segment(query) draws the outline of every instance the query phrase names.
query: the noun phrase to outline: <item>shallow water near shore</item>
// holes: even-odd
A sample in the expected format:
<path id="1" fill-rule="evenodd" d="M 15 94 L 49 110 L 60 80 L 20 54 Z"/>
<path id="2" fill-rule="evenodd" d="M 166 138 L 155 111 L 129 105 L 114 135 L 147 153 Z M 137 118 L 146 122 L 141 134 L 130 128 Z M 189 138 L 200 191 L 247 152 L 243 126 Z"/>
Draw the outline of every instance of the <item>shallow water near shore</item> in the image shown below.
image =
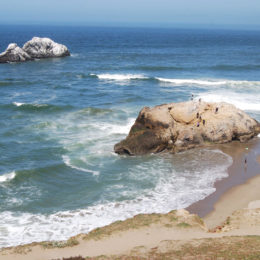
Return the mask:
<path id="1" fill-rule="evenodd" d="M 228 176 L 227 169 L 232 163 L 232 158 L 218 149 L 197 149 L 174 155 L 163 154 L 134 157 L 117 156 L 113 151 L 113 146 L 127 135 L 142 106 L 152 106 L 163 103 L 187 101 L 193 93 L 195 100 L 201 98 L 206 101 L 224 101 L 233 103 L 260 121 L 260 49 L 259 45 L 260 33 L 251 31 L 227 31 L 151 29 L 84 28 L 0 26 L 0 47 L 2 52 L 10 42 L 16 42 L 20 45 L 35 36 L 44 36 L 69 46 L 72 56 L 61 59 L 49 59 L 21 64 L 5 64 L 0 66 L 0 219 L 0 247 L 9 246 L 44 240 L 60 240 L 141 213 L 164 213 L 173 209 L 184 208 L 214 192 L 214 182 Z"/>

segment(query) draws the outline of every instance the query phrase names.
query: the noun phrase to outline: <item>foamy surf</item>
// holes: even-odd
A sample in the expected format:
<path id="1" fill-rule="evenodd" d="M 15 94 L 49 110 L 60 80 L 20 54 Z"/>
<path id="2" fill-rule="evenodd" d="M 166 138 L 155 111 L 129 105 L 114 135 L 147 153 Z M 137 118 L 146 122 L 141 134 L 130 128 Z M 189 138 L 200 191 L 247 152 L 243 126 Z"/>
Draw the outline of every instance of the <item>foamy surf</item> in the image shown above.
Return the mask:
<path id="1" fill-rule="evenodd" d="M 253 81 L 239 80 L 219 79 L 215 78 L 203 79 L 186 79 L 168 78 L 156 77 L 154 78 L 160 82 L 163 82 L 168 83 L 172 85 L 180 85 L 180 86 L 184 85 L 205 86 L 205 87 L 210 86 L 223 86 L 234 87 L 237 89 L 250 87 L 251 88 L 260 87 L 260 81 Z"/>
<path id="2" fill-rule="evenodd" d="M 68 157 L 70 156 L 63 155 L 62 157 L 64 164 L 71 168 L 75 169 L 82 172 L 90 173 L 94 176 L 98 176 L 100 173 L 101 172 L 97 171 L 81 167 L 79 167 L 75 165 L 72 164 L 74 163 L 72 163 L 70 158 Z"/>
<path id="3" fill-rule="evenodd" d="M 4 174 L 2 175 L 0 175 L 0 183 L 8 182 L 9 181 L 15 178 L 16 174 L 14 170 L 13 172 Z"/>
<path id="4" fill-rule="evenodd" d="M 257 96 L 255 93 L 250 94 L 246 93 L 240 93 L 240 94 L 229 91 L 221 91 L 223 92 L 209 93 L 201 94 L 196 97 L 196 100 L 200 98 L 204 101 L 211 102 L 225 102 L 230 103 L 234 105 L 238 108 L 242 110 L 249 111 L 260 111 L 260 95 Z"/>
<path id="5" fill-rule="evenodd" d="M 141 74 L 90 74 L 91 76 L 95 76 L 99 78 L 99 79 L 106 80 L 122 81 L 126 81 L 138 79 L 147 79 L 149 78 Z"/>
<path id="6" fill-rule="evenodd" d="M 97 127 L 103 131 L 107 131 L 105 132 L 110 135 L 115 134 L 123 134 L 127 135 L 129 132 L 131 127 L 134 123 L 135 122 L 135 118 L 129 118 L 126 123 L 127 124 L 111 124 L 107 123 L 99 124 L 99 127 Z"/>
<path id="7" fill-rule="evenodd" d="M 108 73 L 104 74 L 97 74 L 91 73 L 90 76 L 100 78 L 98 79 L 105 80 L 121 81 L 140 80 L 157 80 L 158 82 L 167 83 L 172 85 L 181 86 L 187 85 L 194 86 L 206 86 L 204 87 L 210 86 L 214 87 L 215 86 L 222 86 L 237 87 L 241 88 L 246 87 L 260 87 L 260 81 L 256 81 L 236 80 L 225 79 L 211 78 L 176 78 L 167 78 L 150 75 L 136 74 L 112 74 Z"/>
<path id="8" fill-rule="evenodd" d="M 13 105 L 17 106 L 18 107 L 19 107 L 25 104 L 26 103 L 14 102 L 13 101 Z"/>
<path id="9" fill-rule="evenodd" d="M 187 85 L 185 84 L 192 85 L 196 85 L 211 86 L 220 85 L 224 85 L 228 82 L 227 81 L 215 80 L 211 80 L 193 79 L 181 79 L 167 78 L 155 77 L 156 80 L 167 83 L 171 83 L 175 85 Z"/>
<path id="10" fill-rule="evenodd" d="M 89 207 L 75 210 L 65 211 L 61 211 L 51 214 L 14 213 L 7 211 L 0 213 L 0 219 L 4 220 L 0 223 L 0 229 L 5 230 L 0 236 L 0 247 L 24 244 L 37 241 L 56 240 L 63 240 L 80 233 L 87 233 L 96 228 L 104 226 L 118 220 L 124 220 L 137 214 L 162 213 L 166 213 L 170 210 L 184 208 L 199 200 L 204 198 L 215 191 L 214 185 L 215 181 L 227 177 L 227 168 L 232 164 L 232 158 L 218 150 L 212 150 L 202 149 L 195 152 L 190 151 L 180 154 L 175 157 L 154 157 L 152 163 L 150 160 L 134 166 L 127 172 L 128 179 L 147 183 L 154 181 L 156 185 L 152 188 L 147 188 L 142 189 L 138 192 L 129 188 L 129 183 L 124 183 L 111 185 L 105 192 L 106 196 L 110 196 L 114 194 L 114 200 L 110 201 L 102 200 Z M 174 170 L 172 164 L 181 161 L 181 164 L 188 160 L 190 162 L 182 172 Z M 131 199 L 117 200 L 121 197 L 135 197 Z M 198 170 L 194 171 L 194 166 L 199 166 Z M 213 160 L 213 165 L 209 164 Z"/>
<path id="11" fill-rule="evenodd" d="M 26 106 L 31 107 L 37 107 L 35 108 L 47 107 L 50 105 L 46 104 L 36 104 L 38 103 L 32 104 L 17 102 L 13 102 L 12 104 L 18 107 L 24 106 L 28 107 Z"/>

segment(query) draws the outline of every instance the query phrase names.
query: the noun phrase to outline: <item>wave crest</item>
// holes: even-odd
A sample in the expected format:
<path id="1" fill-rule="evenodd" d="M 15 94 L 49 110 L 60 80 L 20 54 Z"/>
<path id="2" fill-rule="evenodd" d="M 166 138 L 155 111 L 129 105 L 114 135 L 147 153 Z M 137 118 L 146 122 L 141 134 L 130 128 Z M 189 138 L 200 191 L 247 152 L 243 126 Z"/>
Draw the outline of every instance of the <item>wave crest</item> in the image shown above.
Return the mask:
<path id="1" fill-rule="evenodd" d="M 47 110 L 49 112 L 54 112 L 67 110 L 72 108 L 72 106 L 67 105 L 63 106 L 59 106 L 50 104 L 34 104 L 18 102 L 13 102 L 12 105 L 7 105 L 10 106 L 14 106 L 18 109 L 25 111 L 32 112 L 39 111 L 43 111 Z"/>
<path id="2" fill-rule="evenodd" d="M 258 98 L 253 94 L 252 95 L 246 94 L 242 95 L 234 92 L 229 92 L 225 91 L 227 92 L 215 93 L 210 93 L 200 94 L 196 99 L 200 98 L 205 101 L 210 102 L 223 102 L 230 103 L 234 105 L 238 108 L 242 110 L 249 111 L 260 111 L 260 99 Z"/>
<path id="3" fill-rule="evenodd" d="M 215 86 L 246 87 L 246 86 L 251 87 L 260 86 L 260 81 L 256 81 L 236 80 L 223 79 L 213 78 L 178 78 L 168 78 L 153 76 L 149 76 L 141 74 L 89 74 L 90 77 L 94 77 L 99 79 L 102 80 L 121 81 L 142 80 L 155 81 L 165 83 L 176 86 L 186 86 L 186 85 L 190 86 L 194 85 L 207 87 L 208 86 Z"/>
<path id="4" fill-rule="evenodd" d="M 227 83 L 227 81 L 213 80 L 209 80 L 191 79 L 180 79 L 168 78 L 164 78 L 156 77 L 155 79 L 162 82 L 170 83 L 178 85 L 187 85 L 185 84 L 192 85 L 203 85 L 207 86 L 212 85 L 223 85 Z"/>
<path id="5" fill-rule="evenodd" d="M 72 163 L 71 159 L 68 157 L 70 156 L 64 155 L 62 157 L 64 164 L 73 169 L 75 169 L 82 172 L 85 172 L 93 174 L 93 176 L 97 176 L 101 173 L 99 171 L 88 169 L 85 167 L 85 168 L 77 166 L 76 165 Z"/>
<path id="6" fill-rule="evenodd" d="M 149 79 L 149 77 L 147 77 L 141 74 L 90 74 L 90 76 L 94 76 L 100 79 L 105 80 L 123 81 L 133 80 L 140 79 Z"/>
<path id="7" fill-rule="evenodd" d="M 15 178 L 16 176 L 16 175 L 15 171 L 1 175 L 0 176 L 0 183 L 8 182 L 9 181 Z"/>

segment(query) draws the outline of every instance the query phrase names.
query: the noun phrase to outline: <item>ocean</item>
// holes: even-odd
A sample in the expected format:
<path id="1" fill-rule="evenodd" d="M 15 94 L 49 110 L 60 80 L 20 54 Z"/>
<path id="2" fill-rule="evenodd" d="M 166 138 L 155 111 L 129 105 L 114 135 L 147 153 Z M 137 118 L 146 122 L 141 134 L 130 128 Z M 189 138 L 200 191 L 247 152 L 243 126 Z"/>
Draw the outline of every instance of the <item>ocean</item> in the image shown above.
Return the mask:
<path id="1" fill-rule="evenodd" d="M 140 213 L 165 213 L 171 210 L 184 208 L 216 191 L 213 184 L 218 180 L 228 177 L 227 169 L 232 163 L 232 158 L 217 149 L 197 149 L 173 155 L 164 153 L 133 157 L 119 156 L 113 152 L 113 146 L 126 137 L 140 110 L 145 106 L 152 106 L 164 103 L 188 101 L 193 93 L 195 100 L 201 98 L 206 101 L 223 101 L 230 102 L 260 121 L 260 31 L 181 29 L 65 27 L 27 26 L 7 26 L 0 25 L 0 51 L 4 51 L 10 42 L 15 42 L 21 46 L 34 36 L 48 37 L 67 46 L 71 53 L 71 57 L 41 60 L 17 64 L 0 64 L 0 247 L 10 246 L 45 240 L 63 240 L 80 233 L 85 233 L 97 227 L 101 227 L 117 220 L 123 220 Z"/>

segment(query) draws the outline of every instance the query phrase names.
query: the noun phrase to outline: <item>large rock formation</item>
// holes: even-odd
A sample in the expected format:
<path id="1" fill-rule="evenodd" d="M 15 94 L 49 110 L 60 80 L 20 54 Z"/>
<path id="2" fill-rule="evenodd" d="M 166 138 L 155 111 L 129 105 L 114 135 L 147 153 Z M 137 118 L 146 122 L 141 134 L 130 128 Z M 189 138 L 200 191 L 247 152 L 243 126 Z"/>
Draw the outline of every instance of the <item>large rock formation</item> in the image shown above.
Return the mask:
<path id="1" fill-rule="evenodd" d="M 23 47 L 23 50 L 29 54 L 32 58 L 36 58 L 38 59 L 42 58 L 59 57 L 69 56 L 70 54 L 66 46 L 57 43 L 48 38 L 44 38 L 34 37 L 33 39 L 25 43 Z"/>
<path id="2" fill-rule="evenodd" d="M 139 114 L 126 139 L 115 145 L 115 152 L 119 154 L 140 155 L 150 153 L 157 153 L 166 150 L 173 152 L 177 152 L 212 143 L 225 143 L 234 140 L 238 140 L 244 142 L 260 133 L 260 124 L 244 112 L 232 105 L 227 103 L 210 103 L 199 101 L 189 101 L 189 102 L 165 104 L 154 107 L 155 108 L 144 107 Z"/>
<path id="3" fill-rule="evenodd" d="M 32 59 L 28 53 L 27 53 L 21 48 L 14 43 L 10 43 L 12 44 L 9 44 L 5 52 L 1 53 L 0 56 L 0 63 L 15 62 L 23 62 Z"/>
<path id="4" fill-rule="evenodd" d="M 57 43 L 48 38 L 44 38 L 34 37 L 33 39 L 29 41 L 24 44 L 23 48 L 21 48 L 14 43 L 9 44 L 9 45 L 5 52 L 1 53 L 0 54 L 0 63 L 17 62 L 23 62 L 36 59 L 47 58 L 51 58 L 69 56 L 70 54 L 66 46 Z"/>

